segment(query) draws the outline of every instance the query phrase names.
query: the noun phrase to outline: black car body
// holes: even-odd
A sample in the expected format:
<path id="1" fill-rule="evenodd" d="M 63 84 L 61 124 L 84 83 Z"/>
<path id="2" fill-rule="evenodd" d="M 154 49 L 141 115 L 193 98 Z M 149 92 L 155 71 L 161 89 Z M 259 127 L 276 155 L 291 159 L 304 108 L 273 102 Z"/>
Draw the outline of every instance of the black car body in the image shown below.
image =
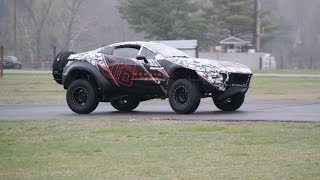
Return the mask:
<path id="1" fill-rule="evenodd" d="M 22 63 L 14 56 L 5 56 L 3 59 L 3 68 L 17 69 L 21 69 L 22 67 Z"/>
<path id="2" fill-rule="evenodd" d="M 218 108 L 227 111 L 233 111 L 239 108 L 242 104 L 244 100 L 245 94 L 248 90 L 252 73 L 248 67 L 237 63 L 204 59 L 192 58 L 183 52 L 171 47 L 162 44 L 151 42 L 124 42 L 106 46 L 92 51 L 76 54 L 69 52 L 63 52 L 59 54 L 54 62 L 53 69 L 53 75 L 55 80 L 67 89 L 67 101 L 70 108 L 77 113 L 89 113 L 93 111 L 99 102 L 111 102 L 112 106 L 121 111 L 130 111 L 136 108 L 140 102 L 156 98 L 164 99 L 168 98 L 172 109 L 178 113 L 191 113 L 195 111 L 199 105 L 201 98 L 212 97 L 214 102 Z"/>

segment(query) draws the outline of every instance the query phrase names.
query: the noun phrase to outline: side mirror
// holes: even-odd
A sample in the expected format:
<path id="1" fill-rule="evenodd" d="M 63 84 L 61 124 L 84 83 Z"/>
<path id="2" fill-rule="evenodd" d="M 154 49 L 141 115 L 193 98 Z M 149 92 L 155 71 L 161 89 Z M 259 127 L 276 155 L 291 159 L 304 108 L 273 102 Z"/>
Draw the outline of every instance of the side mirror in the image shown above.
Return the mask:
<path id="1" fill-rule="evenodd" d="M 142 60 L 146 63 L 149 63 L 145 56 L 137 56 L 136 59 L 138 60 Z"/>

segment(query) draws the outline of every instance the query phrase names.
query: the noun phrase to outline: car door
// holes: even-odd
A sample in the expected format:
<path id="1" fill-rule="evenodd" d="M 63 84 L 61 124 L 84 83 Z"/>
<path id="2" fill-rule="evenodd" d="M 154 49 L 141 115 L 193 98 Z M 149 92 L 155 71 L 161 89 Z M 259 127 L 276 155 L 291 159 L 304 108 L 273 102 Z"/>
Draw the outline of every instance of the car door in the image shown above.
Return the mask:
<path id="1" fill-rule="evenodd" d="M 147 67 L 149 73 L 150 73 L 154 80 L 160 83 L 166 80 L 168 77 L 167 73 L 165 72 L 163 67 L 159 64 L 155 57 L 156 55 L 157 54 L 145 47 L 141 47 L 139 54 L 139 56 L 145 57 L 147 59 L 147 63 L 145 63 L 145 67 Z"/>
<path id="2" fill-rule="evenodd" d="M 139 58 L 136 59 L 142 59 L 138 62 L 143 66 L 145 75 L 141 74 L 143 73 L 137 72 L 140 73 L 136 78 L 136 83 L 139 84 L 144 87 L 148 87 L 148 91 L 149 90 L 157 94 L 165 94 L 165 92 L 166 82 L 169 76 L 167 74 L 164 69 L 158 62 L 155 58 L 156 54 L 152 51 L 145 47 L 141 47 L 139 54 Z"/>
<path id="3" fill-rule="evenodd" d="M 122 45 L 120 46 L 114 47 L 110 55 L 106 55 L 105 57 L 108 68 L 106 73 L 105 74 L 108 78 L 112 79 L 115 84 L 120 87 L 131 88 L 134 86 L 133 80 L 134 80 L 137 69 L 137 64 L 134 59 L 138 56 L 140 50 L 140 46 L 132 45 Z"/>

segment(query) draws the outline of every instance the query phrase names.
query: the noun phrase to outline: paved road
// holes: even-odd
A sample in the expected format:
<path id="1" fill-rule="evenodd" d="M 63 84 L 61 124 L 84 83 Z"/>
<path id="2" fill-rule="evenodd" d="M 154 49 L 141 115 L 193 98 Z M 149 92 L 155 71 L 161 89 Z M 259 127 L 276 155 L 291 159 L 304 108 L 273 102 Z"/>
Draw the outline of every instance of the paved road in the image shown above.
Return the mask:
<path id="1" fill-rule="evenodd" d="M 320 101 L 316 102 L 279 101 L 247 101 L 240 110 L 235 112 L 223 112 L 218 110 L 209 99 L 207 99 L 202 101 L 201 105 L 194 114 L 186 115 L 180 115 L 173 112 L 170 107 L 167 101 L 153 101 L 143 102 L 133 113 L 122 113 L 114 110 L 109 104 L 103 103 L 100 104 L 96 111 L 88 115 L 79 115 L 74 113 L 65 105 L 0 105 L 0 120 L 45 120 L 59 118 L 73 118 L 77 117 L 89 119 L 92 118 L 119 119 L 124 120 L 137 119 L 135 120 L 141 119 L 145 120 L 149 119 L 172 120 L 191 120 L 214 121 L 284 121 L 307 122 L 320 122 Z"/>

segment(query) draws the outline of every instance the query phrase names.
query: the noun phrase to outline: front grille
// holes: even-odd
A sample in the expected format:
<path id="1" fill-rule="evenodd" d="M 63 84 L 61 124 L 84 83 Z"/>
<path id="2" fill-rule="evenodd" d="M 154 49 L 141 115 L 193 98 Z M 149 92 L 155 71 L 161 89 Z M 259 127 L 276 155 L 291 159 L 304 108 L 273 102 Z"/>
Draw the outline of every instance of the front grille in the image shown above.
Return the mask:
<path id="1" fill-rule="evenodd" d="M 227 83 L 230 86 L 249 86 L 250 81 L 251 77 L 251 74 L 242 74 L 233 73 L 229 74 L 229 79 Z"/>

